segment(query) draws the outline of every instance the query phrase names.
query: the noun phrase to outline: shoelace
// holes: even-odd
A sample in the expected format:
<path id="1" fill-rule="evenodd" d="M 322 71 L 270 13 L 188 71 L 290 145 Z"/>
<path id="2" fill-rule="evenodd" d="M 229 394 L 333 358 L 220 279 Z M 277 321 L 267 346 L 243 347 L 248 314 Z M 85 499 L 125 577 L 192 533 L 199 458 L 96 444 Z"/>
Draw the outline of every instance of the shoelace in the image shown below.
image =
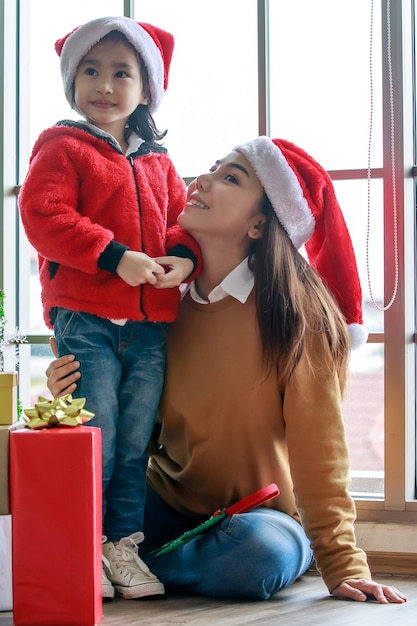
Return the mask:
<path id="1" fill-rule="evenodd" d="M 133 561 L 137 564 L 144 573 L 150 573 L 150 571 L 146 564 L 142 561 L 138 555 L 138 545 L 132 536 L 130 536 L 121 539 L 115 547 L 119 559 L 127 563 L 122 565 L 129 571 L 133 574 L 135 572 L 133 564 L 129 569 L 128 561 Z"/>

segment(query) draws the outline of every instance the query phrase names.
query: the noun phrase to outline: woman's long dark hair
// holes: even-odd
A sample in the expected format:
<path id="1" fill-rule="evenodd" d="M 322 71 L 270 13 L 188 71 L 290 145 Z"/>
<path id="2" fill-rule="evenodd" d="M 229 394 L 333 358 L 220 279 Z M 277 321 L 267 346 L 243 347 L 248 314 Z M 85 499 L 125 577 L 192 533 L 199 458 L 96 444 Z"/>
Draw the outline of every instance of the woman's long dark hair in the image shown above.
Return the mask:
<path id="1" fill-rule="evenodd" d="M 275 214 L 265 193 L 261 210 L 266 217 L 261 238 L 254 242 L 250 260 L 255 279 L 255 293 L 258 322 L 263 350 L 264 362 L 267 368 L 277 366 L 280 385 L 284 385 L 289 379 L 306 348 L 306 338 L 309 333 L 323 333 L 327 339 L 335 370 L 339 376 L 342 392 L 345 386 L 349 351 L 349 339 L 345 320 L 333 296 L 324 284 L 321 278 L 308 262 L 296 249 Z"/>

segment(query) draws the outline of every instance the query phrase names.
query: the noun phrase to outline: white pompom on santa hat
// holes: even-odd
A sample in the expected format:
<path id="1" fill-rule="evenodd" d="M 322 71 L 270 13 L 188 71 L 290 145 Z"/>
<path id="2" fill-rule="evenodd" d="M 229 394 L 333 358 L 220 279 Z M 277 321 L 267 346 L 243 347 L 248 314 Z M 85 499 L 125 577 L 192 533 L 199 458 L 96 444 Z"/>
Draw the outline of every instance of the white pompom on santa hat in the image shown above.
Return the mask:
<path id="1" fill-rule="evenodd" d="M 310 263 L 320 275 L 334 296 L 347 322 L 352 348 L 357 348 L 367 341 L 368 334 L 363 325 L 362 310 L 362 294 L 355 256 L 350 236 L 329 175 L 309 154 L 289 141 L 261 136 L 252 141 L 237 146 L 233 149 L 239 151 L 248 159 L 260 181 L 280 222 L 297 250 L 304 244 Z"/>
<path id="2" fill-rule="evenodd" d="M 65 95 L 71 106 L 75 108 L 73 89 L 74 81 L 79 64 L 92 47 L 112 31 L 118 31 L 123 34 L 139 55 L 144 63 L 148 74 L 150 93 L 149 111 L 153 113 L 158 109 L 168 85 L 168 76 L 174 45 L 174 38 L 170 33 L 147 23 L 137 22 L 130 18 L 124 17 L 105 17 L 96 19 L 76 28 L 55 43 L 55 49 L 60 58 L 61 71 Z"/>

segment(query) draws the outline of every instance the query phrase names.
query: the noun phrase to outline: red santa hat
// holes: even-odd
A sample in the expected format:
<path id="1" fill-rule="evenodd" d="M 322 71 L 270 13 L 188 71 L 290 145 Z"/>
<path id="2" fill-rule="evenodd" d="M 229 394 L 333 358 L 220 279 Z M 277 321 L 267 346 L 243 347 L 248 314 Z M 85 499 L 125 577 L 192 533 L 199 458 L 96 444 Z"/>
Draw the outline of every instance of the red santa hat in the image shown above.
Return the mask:
<path id="1" fill-rule="evenodd" d="M 362 292 L 352 242 L 329 175 L 314 159 L 303 150 L 288 141 L 261 136 L 254 140 L 233 148 L 244 154 L 252 166 L 262 185 L 280 222 L 297 249 L 304 244 L 310 263 L 321 276 L 333 294 L 340 307 L 348 325 L 352 348 L 357 348 L 366 342 L 368 334 L 363 326 L 362 311 Z"/>
<path id="2" fill-rule="evenodd" d="M 128 17 L 105 17 L 98 18 L 78 27 L 56 42 L 55 49 L 60 58 L 61 71 L 65 95 L 71 106 L 74 107 L 73 88 L 74 79 L 80 62 L 93 46 L 112 31 L 120 31 L 135 49 L 143 61 L 148 73 L 150 92 L 149 110 L 153 114 L 159 107 L 168 84 L 168 74 L 174 46 L 174 37 L 169 33 L 159 28 L 146 23 L 136 22 Z"/>

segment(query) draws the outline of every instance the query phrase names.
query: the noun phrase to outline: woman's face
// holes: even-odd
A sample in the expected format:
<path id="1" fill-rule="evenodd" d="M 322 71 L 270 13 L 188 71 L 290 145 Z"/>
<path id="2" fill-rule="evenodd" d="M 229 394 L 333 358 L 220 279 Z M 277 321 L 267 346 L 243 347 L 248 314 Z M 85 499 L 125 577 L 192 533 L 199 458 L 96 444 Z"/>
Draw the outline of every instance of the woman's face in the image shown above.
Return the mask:
<path id="1" fill-rule="evenodd" d="M 246 158 L 240 152 L 234 151 L 224 158 L 216 162 L 207 174 L 200 175 L 188 187 L 186 206 L 178 218 L 178 223 L 187 230 L 200 242 L 207 235 L 234 240 L 259 238 L 259 225 L 266 220 L 260 211 L 261 201 L 263 197 L 263 188 L 253 169 Z"/>

